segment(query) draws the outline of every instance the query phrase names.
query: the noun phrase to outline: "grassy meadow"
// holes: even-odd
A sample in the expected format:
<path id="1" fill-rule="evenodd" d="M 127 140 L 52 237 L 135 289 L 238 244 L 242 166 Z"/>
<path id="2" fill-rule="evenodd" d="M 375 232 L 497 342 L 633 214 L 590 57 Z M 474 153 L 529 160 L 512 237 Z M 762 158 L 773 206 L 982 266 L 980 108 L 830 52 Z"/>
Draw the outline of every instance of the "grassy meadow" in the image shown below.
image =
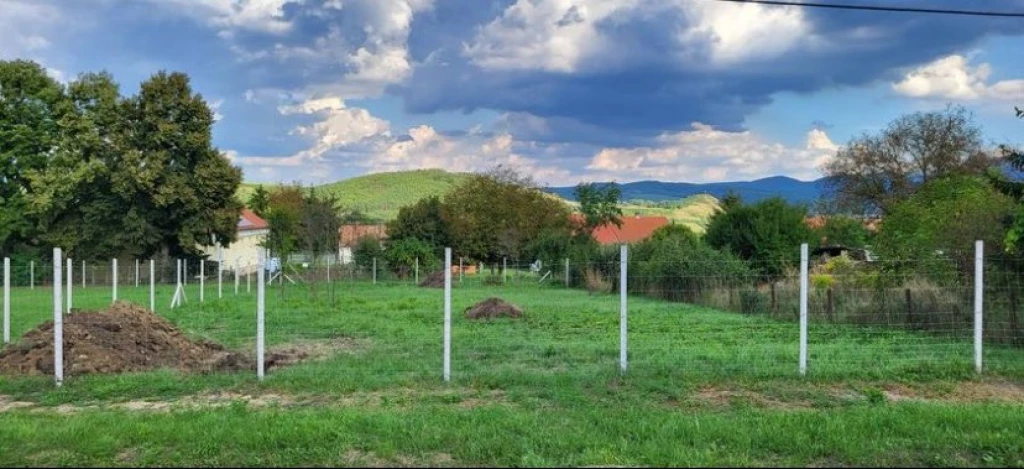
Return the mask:
<path id="1" fill-rule="evenodd" d="M 808 377 L 797 376 L 798 328 L 795 322 L 729 313 L 641 297 L 629 297 L 629 370 L 619 374 L 619 296 L 564 289 L 522 274 L 503 285 L 487 285 L 470 276 L 453 289 L 452 382 L 442 382 L 443 290 L 414 287 L 411 280 L 366 281 L 349 279 L 313 286 L 274 285 L 268 290 L 266 325 L 268 348 L 302 344 L 331 349 L 328 358 L 270 370 L 262 383 L 251 373 L 186 374 L 164 371 L 116 376 L 71 376 L 59 390 L 48 377 L 0 377 L 0 466 L 45 465 L 93 465 L 572 466 L 833 465 L 1024 466 L 1024 350 L 987 347 L 984 377 L 973 374 L 971 343 L 904 331 L 812 323 Z M 204 303 L 198 302 L 198 285 L 190 284 L 185 307 L 168 310 L 172 289 L 160 286 L 156 309 L 193 337 L 210 338 L 233 348 L 253 350 L 255 328 L 255 285 L 249 294 L 243 277 L 236 297 L 233 280 L 225 283 L 221 300 L 214 284 L 207 284 Z M 52 290 L 19 288 L 12 292 L 14 338 L 52 315 Z M 526 315 L 520 320 L 469 321 L 461 313 L 466 307 L 494 295 L 521 306 Z M 75 307 L 100 308 L 110 303 L 110 288 L 76 289 Z M 118 296 L 148 305 L 148 289 L 121 287 Z"/>

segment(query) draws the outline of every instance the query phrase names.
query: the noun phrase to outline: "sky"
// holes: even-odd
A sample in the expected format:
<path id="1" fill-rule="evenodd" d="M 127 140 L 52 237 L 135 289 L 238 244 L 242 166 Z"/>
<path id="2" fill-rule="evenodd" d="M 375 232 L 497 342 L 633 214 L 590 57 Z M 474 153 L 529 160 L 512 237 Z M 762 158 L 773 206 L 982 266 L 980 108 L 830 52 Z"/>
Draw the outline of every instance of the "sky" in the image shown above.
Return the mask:
<path id="1" fill-rule="evenodd" d="M 0 0 L 0 59 L 28 58 L 43 64 L 56 79 L 67 82 L 84 72 L 110 71 L 128 95 L 136 92 L 140 83 L 159 70 L 185 72 L 216 113 L 214 144 L 243 171 L 245 181 L 322 183 L 374 172 L 427 168 L 481 172 L 499 165 L 512 167 L 544 184 L 559 186 L 585 181 L 734 181 L 782 175 L 808 181 L 822 176 L 821 166 L 843 145 L 864 132 L 876 132 L 902 114 L 962 105 L 973 113 L 990 145 L 1024 143 L 1024 121 L 1015 118 L 1013 108 L 1024 103 L 1024 19 L 873 12 L 730 3 L 707 0 Z M 826 0 L 835 3 L 1024 12 L 1024 0 Z"/>

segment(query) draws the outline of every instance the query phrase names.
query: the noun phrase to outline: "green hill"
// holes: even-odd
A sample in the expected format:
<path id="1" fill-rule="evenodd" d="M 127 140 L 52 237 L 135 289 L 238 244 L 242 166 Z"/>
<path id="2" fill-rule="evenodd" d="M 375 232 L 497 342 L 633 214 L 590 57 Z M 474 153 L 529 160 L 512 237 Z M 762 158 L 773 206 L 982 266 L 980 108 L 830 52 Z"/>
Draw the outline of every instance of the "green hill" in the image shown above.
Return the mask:
<path id="1" fill-rule="evenodd" d="M 423 198 L 435 195 L 442 196 L 469 177 L 468 173 L 451 173 L 443 170 L 432 169 L 372 174 L 314 187 L 337 196 L 344 207 L 358 210 L 373 218 L 384 220 L 394 219 L 401 207 L 412 204 Z M 718 201 L 715 197 L 701 194 L 667 202 L 623 201 L 622 208 L 624 215 L 664 216 L 677 223 L 684 224 L 699 233 L 703 232 L 710 217 L 718 207 Z M 247 201 L 257 184 L 243 183 L 236 194 L 241 201 Z M 263 184 L 268 190 L 277 184 Z M 567 202 L 570 206 L 577 207 L 576 202 Z"/>
<path id="2" fill-rule="evenodd" d="M 324 190 L 336 196 L 345 208 L 356 209 L 373 218 L 388 220 L 395 218 L 399 208 L 412 204 L 425 197 L 445 194 L 470 176 L 465 173 L 451 173 L 443 170 L 432 169 L 371 174 L 314 187 L 318 190 Z M 244 202 L 248 199 L 257 184 L 244 183 L 237 192 L 238 198 Z M 263 184 L 268 190 L 276 184 Z"/>

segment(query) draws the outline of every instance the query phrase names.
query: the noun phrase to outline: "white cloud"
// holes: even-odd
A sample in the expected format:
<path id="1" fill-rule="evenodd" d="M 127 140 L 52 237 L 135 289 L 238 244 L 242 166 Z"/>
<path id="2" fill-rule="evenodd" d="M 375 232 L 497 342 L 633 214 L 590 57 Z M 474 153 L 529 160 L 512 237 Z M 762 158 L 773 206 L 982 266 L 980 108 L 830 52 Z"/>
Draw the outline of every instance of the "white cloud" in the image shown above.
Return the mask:
<path id="1" fill-rule="evenodd" d="M 219 99 L 209 103 L 209 108 L 214 112 L 213 118 L 214 122 L 218 122 L 224 118 L 224 117 L 219 111 L 224 102 L 224 99 Z"/>
<path id="2" fill-rule="evenodd" d="M 221 30 L 223 36 L 230 37 L 231 31 L 235 29 L 250 30 L 279 35 L 289 32 L 292 28 L 292 23 L 284 18 L 284 5 L 291 3 L 301 4 L 304 0 L 148 0 L 151 2 L 164 7 L 169 11 L 192 16 L 203 21 Z"/>
<path id="3" fill-rule="evenodd" d="M 278 107 L 282 115 L 299 114 L 315 114 L 323 119 L 311 125 L 297 127 L 292 133 L 308 137 L 314 141 L 314 146 L 303 152 L 308 158 L 318 159 L 333 149 L 359 143 L 364 140 L 377 137 L 385 138 L 390 136 L 390 122 L 373 116 L 367 109 L 347 107 L 341 97 L 332 96 L 306 100 L 296 105 Z"/>
<path id="4" fill-rule="evenodd" d="M 980 99 L 999 100 L 1017 100 L 1024 99 L 1024 79 L 1007 80 L 990 83 L 992 68 L 987 62 L 972 66 L 967 58 L 960 55 L 952 55 L 937 60 L 908 72 L 902 80 L 892 85 L 895 91 L 903 95 L 916 98 L 930 98 L 960 100 L 976 100 Z"/>
<path id="5" fill-rule="evenodd" d="M 724 132 L 700 123 L 693 123 L 691 129 L 659 136 L 656 146 L 633 148 L 606 148 L 596 154 L 586 168 L 596 177 L 621 181 L 648 179 L 675 181 L 707 181 L 746 180 L 783 174 L 803 179 L 814 179 L 821 176 L 820 167 L 838 148 L 823 130 L 815 129 L 809 132 L 803 147 L 791 147 L 766 141 L 751 132 Z"/>
<path id="6" fill-rule="evenodd" d="M 479 29 L 473 40 L 464 45 L 463 54 L 483 68 L 501 70 L 542 70 L 561 73 L 569 73 L 607 67 L 629 60 L 633 55 L 599 30 L 598 26 L 601 22 L 629 16 L 650 21 L 669 15 L 680 18 L 679 23 L 684 25 L 674 35 L 674 50 L 664 50 L 665 55 L 679 59 L 681 63 L 724 66 L 746 61 L 771 59 L 796 47 L 800 41 L 813 42 L 817 40 L 811 33 L 811 26 L 801 9 L 682 0 L 668 0 L 657 2 L 638 0 L 519 0 L 504 11 L 502 15 Z"/>
<path id="7" fill-rule="evenodd" d="M 564 182 L 571 179 L 571 173 L 567 170 L 544 164 L 537 160 L 520 154 L 514 148 L 515 141 L 509 133 L 489 136 L 472 133 L 457 137 L 440 134 L 431 126 L 423 125 L 410 129 L 408 139 L 395 139 L 380 146 L 364 165 L 372 172 L 382 172 L 429 168 L 438 168 L 458 172 L 476 172 L 485 171 L 500 165 L 512 168 L 545 182 Z"/>

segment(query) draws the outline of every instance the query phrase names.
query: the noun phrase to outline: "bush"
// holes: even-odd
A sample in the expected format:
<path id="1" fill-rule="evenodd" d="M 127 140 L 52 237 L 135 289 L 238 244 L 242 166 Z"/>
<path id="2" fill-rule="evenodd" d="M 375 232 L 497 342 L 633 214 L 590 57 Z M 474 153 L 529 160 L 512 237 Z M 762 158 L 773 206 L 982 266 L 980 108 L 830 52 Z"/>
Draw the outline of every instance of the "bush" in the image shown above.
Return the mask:
<path id="1" fill-rule="evenodd" d="M 378 239 L 370 236 L 361 238 L 357 241 L 353 251 L 353 259 L 357 266 L 368 268 L 372 268 L 375 257 L 381 263 L 384 257 L 384 251 L 382 245 Z"/>
<path id="2" fill-rule="evenodd" d="M 750 286 L 756 278 L 744 262 L 729 253 L 717 250 L 693 238 L 682 231 L 676 231 L 657 238 L 652 238 L 635 246 L 630 257 L 629 280 L 631 289 L 653 296 L 675 301 L 698 302 L 714 290 Z"/>
<path id="3" fill-rule="evenodd" d="M 387 247 L 384 252 L 384 257 L 390 270 L 400 277 L 408 277 L 418 261 L 420 270 L 426 272 L 433 271 L 440 267 L 440 262 L 434 251 L 434 247 L 428 242 L 415 238 L 405 238 L 388 242 Z"/>
<path id="4" fill-rule="evenodd" d="M 726 208 L 712 217 L 705 236 L 706 242 L 713 247 L 730 251 L 738 257 L 751 263 L 752 267 L 766 279 L 777 279 L 782 275 L 785 269 L 799 261 L 799 244 L 812 241 L 813 233 L 805 222 L 807 211 L 806 207 L 790 205 L 781 198 L 770 198 L 749 206 L 735 201 L 722 205 Z"/>

